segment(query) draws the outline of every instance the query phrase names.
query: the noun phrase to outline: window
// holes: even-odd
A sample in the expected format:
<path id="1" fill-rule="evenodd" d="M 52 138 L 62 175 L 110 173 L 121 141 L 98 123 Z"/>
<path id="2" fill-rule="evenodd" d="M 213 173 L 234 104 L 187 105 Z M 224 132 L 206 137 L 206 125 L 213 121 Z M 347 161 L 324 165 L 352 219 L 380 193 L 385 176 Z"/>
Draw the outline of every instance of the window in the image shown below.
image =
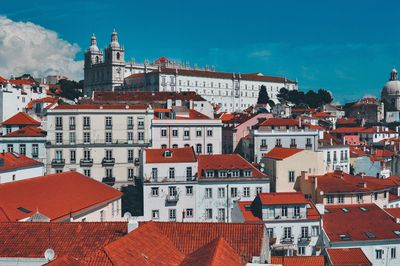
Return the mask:
<path id="1" fill-rule="evenodd" d="M 19 153 L 23 155 L 26 155 L 26 144 L 20 144 L 19 149 Z"/>
<path id="2" fill-rule="evenodd" d="M 221 171 L 218 171 L 218 176 L 221 177 L 227 177 L 227 171 L 223 170 L 219 170 Z"/>
<path id="3" fill-rule="evenodd" d="M 105 150 L 105 156 L 106 160 L 112 160 L 113 159 L 113 155 L 112 150 Z"/>
<path id="4" fill-rule="evenodd" d="M 173 129 L 172 132 L 172 136 L 174 137 L 178 137 L 178 129 Z"/>
<path id="5" fill-rule="evenodd" d="M 159 210 L 152 210 L 152 219 L 159 219 Z"/>
<path id="6" fill-rule="evenodd" d="M 198 128 L 196 130 L 196 135 L 197 137 L 201 137 L 202 135 L 202 130 Z"/>
<path id="7" fill-rule="evenodd" d="M 243 174 L 244 172 L 244 177 L 250 177 L 251 175 L 251 170 L 244 170 Z"/>
<path id="8" fill-rule="evenodd" d="M 128 162 L 133 162 L 134 158 L 134 150 L 130 149 L 128 151 Z"/>
<path id="9" fill-rule="evenodd" d="M 311 232 L 312 236 L 318 236 L 319 234 L 319 226 L 312 226 L 311 228 Z"/>
<path id="10" fill-rule="evenodd" d="M 55 159 L 58 160 L 62 160 L 63 159 L 63 155 L 62 150 L 56 150 L 55 153 Z"/>
<path id="11" fill-rule="evenodd" d="M 231 177 L 239 177 L 240 172 L 238 171 L 240 170 L 232 170 L 231 173 Z"/>
<path id="12" fill-rule="evenodd" d="M 261 139 L 261 147 L 267 147 L 267 140 L 265 139 Z"/>
<path id="13" fill-rule="evenodd" d="M 127 118 L 127 128 L 129 129 L 133 129 L 133 118 L 134 117 L 130 116 L 128 117 Z"/>
<path id="14" fill-rule="evenodd" d="M 91 175 L 91 170 L 89 169 L 84 169 L 84 175 L 90 177 Z"/>
<path id="15" fill-rule="evenodd" d="M 208 154 L 212 154 L 213 152 L 213 145 L 211 144 L 207 144 L 207 152 Z"/>
<path id="16" fill-rule="evenodd" d="M 105 217 L 104 212 L 104 210 L 101 210 L 100 213 L 100 222 L 103 222 Z"/>
<path id="17" fill-rule="evenodd" d="M 158 197 L 159 195 L 159 188 L 157 187 L 152 187 L 151 190 L 151 196 L 154 197 Z"/>
<path id="18" fill-rule="evenodd" d="M 138 140 L 143 141 L 144 139 L 144 132 L 138 132 Z"/>
<path id="19" fill-rule="evenodd" d="M 167 135 L 167 129 L 161 129 L 161 137 L 166 137 Z"/>
<path id="20" fill-rule="evenodd" d="M 300 216 L 300 206 L 294 206 L 294 216 L 296 217 Z"/>
<path id="21" fill-rule="evenodd" d="M 178 148 L 178 145 L 177 144 L 173 144 L 172 147 L 173 148 Z"/>
<path id="22" fill-rule="evenodd" d="M 274 229 L 272 228 L 267 228 L 266 231 L 267 229 L 267 234 L 269 238 L 273 238 L 274 236 Z"/>
<path id="23" fill-rule="evenodd" d="M 284 227 L 284 238 L 291 238 L 292 234 L 291 233 L 291 227 Z"/>
<path id="24" fill-rule="evenodd" d="M 218 188 L 218 197 L 220 198 L 224 198 L 225 196 L 225 188 Z"/>
<path id="25" fill-rule="evenodd" d="M 172 221 L 176 221 L 176 209 L 169 209 L 169 220 Z"/>
<path id="26" fill-rule="evenodd" d="M 83 135 L 84 141 L 83 139 L 84 143 L 85 144 L 90 144 L 90 132 L 84 132 Z"/>
<path id="27" fill-rule="evenodd" d="M 184 139 L 189 139 L 190 137 L 190 130 L 187 128 L 185 128 L 184 131 Z"/>
<path id="28" fill-rule="evenodd" d="M 289 171 L 289 182 L 291 183 L 295 182 L 295 172 L 293 171 Z"/>
<path id="29" fill-rule="evenodd" d="M 138 128 L 140 129 L 144 129 L 144 118 L 138 118 L 138 122 L 137 120 L 138 124 Z"/>
<path id="30" fill-rule="evenodd" d="M 76 151 L 74 150 L 70 150 L 70 163 L 75 163 L 76 161 Z"/>
<path id="31" fill-rule="evenodd" d="M 192 171 L 192 167 L 186 167 L 186 175 L 187 179 L 190 179 L 188 180 L 192 179 L 192 174 L 193 176 Z"/>
<path id="32" fill-rule="evenodd" d="M 279 147 L 281 146 L 281 139 L 277 138 L 279 139 L 276 139 L 276 145 L 274 146 Z"/>
<path id="33" fill-rule="evenodd" d="M 208 137 L 212 137 L 213 135 L 213 130 L 210 128 L 208 128 L 207 131 L 207 135 Z"/>
<path id="34" fill-rule="evenodd" d="M 256 193 L 257 195 L 261 193 L 262 193 L 262 187 L 256 187 Z"/>
<path id="35" fill-rule="evenodd" d="M 333 161 L 336 162 L 337 160 L 337 155 L 336 151 L 333 151 Z"/>
<path id="36" fill-rule="evenodd" d="M 212 188 L 206 188 L 205 191 L 205 197 L 208 198 L 212 198 Z"/>
<path id="37" fill-rule="evenodd" d="M 63 142 L 63 133 L 59 132 L 57 132 L 56 135 L 56 144 L 62 144 Z"/>
<path id="38" fill-rule="evenodd" d="M 105 141 L 107 144 L 111 144 L 112 142 L 112 132 L 106 132 L 105 135 Z"/>
<path id="39" fill-rule="evenodd" d="M 202 152 L 202 145 L 201 144 L 197 144 L 196 147 L 196 153 L 201 154 Z"/>
<path id="40" fill-rule="evenodd" d="M 187 209 L 186 208 L 185 217 L 190 218 L 194 217 L 193 216 L 193 209 L 191 208 Z"/>
<path id="41" fill-rule="evenodd" d="M 132 142 L 133 140 L 133 132 L 132 131 L 128 131 L 127 134 L 127 138 L 128 142 Z"/>
<path id="42" fill-rule="evenodd" d="M 290 145 L 291 147 L 296 146 L 296 139 L 291 139 Z"/>
<path id="43" fill-rule="evenodd" d="M 374 199 L 377 200 L 378 198 L 378 193 L 376 192 L 374 192 Z"/>
<path id="44" fill-rule="evenodd" d="M 281 209 L 281 216 L 283 217 L 287 217 L 288 211 L 288 210 L 287 206 L 282 206 Z"/>
<path id="45" fill-rule="evenodd" d="M 63 128 L 62 117 L 56 117 L 56 130 L 62 130 Z"/>
<path id="46" fill-rule="evenodd" d="M 303 238 L 307 238 L 309 235 L 308 231 L 308 227 L 301 227 L 301 237 Z"/>
<path id="47" fill-rule="evenodd" d="M 297 255 L 305 255 L 305 247 L 304 246 L 300 246 L 299 248 L 298 246 L 298 251 Z"/>
<path id="48" fill-rule="evenodd" d="M 238 193 L 238 189 L 235 187 L 231 187 L 231 197 L 233 198 L 237 197 Z"/>
<path id="49" fill-rule="evenodd" d="M 71 144 L 75 144 L 76 142 L 76 133 L 74 132 L 69 132 L 69 143 Z"/>
<path id="50" fill-rule="evenodd" d="M 175 168 L 171 167 L 170 169 L 169 167 L 169 179 L 174 179 L 175 177 Z"/>
<path id="51" fill-rule="evenodd" d="M 212 209 L 211 208 L 207 208 L 206 210 L 206 214 L 204 215 L 206 215 L 206 219 L 212 219 L 213 217 L 212 213 Z"/>
<path id="52" fill-rule="evenodd" d="M 186 195 L 193 195 L 193 186 L 186 186 Z"/>
<path id="53" fill-rule="evenodd" d="M 246 197 L 250 197 L 250 187 L 244 187 L 243 190 L 243 196 Z"/>
<path id="54" fill-rule="evenodd" d="M 90 129 L 90 117 L 85 116 L 84 118 L 83 116 L 83 129 Z"/>
<path id="55" fill-rule="evenodd" d="M 112 117 L 107 116 L 106 118 L 105 116 L 105 129 L 111 129 L 112 127 Z"/>
<path id="56" fill-rule="evenodd" d="M 221 222 L 224 222 L 225 220 L 225 209 L 223 208 L 219 208 L 218 211 L 218 215 L 217 220 Z"/>
<path id="57" fill-rule="evenodd" d="M 338 203 L 344 203 L 344 196 L 343 195 L 339 195 L 338 198 Z"/>
<path id="58" fill-rule="evenodd" d="M 375 251 L 376 257 L 375 255 L 376 259 L 382 259 L 383 251 L 384 250 L 378 249 L 376 250 Z"/>
<path id="59" fill-rule="evenodd" d="M 329 163 L 331 160 L 330 151 L 327 151 L 327 162 Z"/>
<path id="60" fill-rule="evenodd" d="M 33 158 L 37 158 L 38 156 L 39 148 L 38 144 L 32 144 L 32 156 Z"/>
<path id="61" fill-rule="evenodd" d="M 176 196 L 177 196 L 177 190 L 175 186 L 171 186 L 169 187 L 168 188 L 169 192 L 169 196 L 173 197 Z"/>
<path id="62" fill-rule="evenodd" d="M 134 179 L 134 169 L 132 168 L 128 168 L 128 181 L 133 181 Z"/>
<path id="63" fill-rule="evenodd" d="M 210 170 L 206 171 L 206 177 L 214 177 L 214 171 Z"/>
<path id="64" fill-rule="evenodd" d="M 395 259 L 396 257 L 396 247 L 392 247 L 391 250 L 391 259 Z"/>
<path id="65" fill-rule="evenodd" d="M 363 194 L 357 194 L 357 203 L 362 203 L 363 201 Z"/>
<path id="66" fill-rule="evenodd" d="M 327 198 L 327 203 L 329 204 L 333 204 L 334 200 L 334 197 L 332 195 L 328 195 Z"/>
<path id="67" fill-rule="evenodd" d="M 152 168 L 152 179 L 156 180 L 158 175 L 158 169 L 156 168 Z"/>
<path id="68" fill-rule="evenodd" d="M 111 168 L 107 168 L 106 171 L 106 177 L 113 177 L 113 169 Z"/>
<path id="69" fill-rule="evenodd" d="M 7 144 L 7 152 L 13 152 L 13 144 Z"/>
<path id="70" fill-rule="evenodd" d="M 311 146 L 312 145 L 311 141 L 311 138 L 307 138 L 306 143 L 307 146 Z"/>
<path id="71" fill-rule="evenodd" d="M 85 149 L 84 152 L 84 160 L 90 160 L 91 158 L 91 151 L 87 149 Z"/>
<path id="72" fill-rule="evenodd" d="M 161 147 L 162 149 L 166 149 L 167 147 L 167 145 L 166 144 L 162 144 Z"/>

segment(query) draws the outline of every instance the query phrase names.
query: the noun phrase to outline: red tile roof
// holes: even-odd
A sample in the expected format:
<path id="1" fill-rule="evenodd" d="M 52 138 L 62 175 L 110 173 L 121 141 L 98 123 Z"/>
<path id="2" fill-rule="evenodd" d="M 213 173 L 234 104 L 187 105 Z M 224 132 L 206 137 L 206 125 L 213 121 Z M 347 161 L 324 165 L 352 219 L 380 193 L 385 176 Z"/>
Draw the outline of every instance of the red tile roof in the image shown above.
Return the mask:
<path id="1" fill-rule="evenodd" d="M 149 107 L 145 104 L 137 104 L 133 105 L 127 104 L 80 104 L 72 105 L 64 104 L 63 105 L 59 105 L 53 109 L 56 110 L 78 110 L 103 109 L 107 110 L 116 109 L 120 109 L 145 110 Z"/>
<path id="2" fill-rule="evenodd" d="M 0 168 L 0 173 L 6 172 L 18 169 L 23 169 L 27 168 L 43 166 L 43 163 L 40 162 L 30 158 L 24 155 L 20 155 L 15 153 L 5 152 L 7 153 L 0 153 L 0 159 L 3 160 L 3 164 Z"/>
<path id="3" fill-rule="evenodd" d="M 326 211 L 323 217 L 323 227 L 328 237 L 331 242 L 362 241 L 390 240 L 392 239 L 399 240 L 400 236 L 395 233 L 395 231 L 400 231 L 400 224 L 397 224 L 391 216 L 375 204 L 362 204 L 356 205 L 330 205 L 325 206 Z M 344 239 L 339 235 L 344 235 L 348 237 L 348 239 Z M 368 236 L 369 233 L 371 237 Z"/>
<path id="4" fill-rule="evenodd" d="M 162 118 L 162 120 L 167 119 L 186 120 L 193 119 L 203 119 L 201 120 L 208 119 L 206 120 L 210 119 L 209 117 L 193 109 L 189 109 L 186 114 L 178 113 L 176 113 L 171 109 L 159 108 L 158 109 L 154 109 L 154 119 L 160 119 L 158 115 L 160 115 L 157 113 L 175 113 L 174 117 L 175 118 L 170 118 L 170 116 L 166 115 Z"/>
<path id="5" fill-rule="evenodd" d="M 3 126 L 8 125 L 29 125 L 40 126 L 41 123 L 37 121 L 27 114 L 23 112 L 20 112 L 8 119 L 2 123 Z"/>
<path id="6" fill-rule="evenodd" d="M 273 159 L 278 160 L 282 160 L 292 156 L 304 150 L 302 149 L 287 148 L 281 147 L 274 147 L 274 148 L 267 153 L 268 154 L 264 154 L 264 157 Z"/>
<path id="7" fill-rule="evenodd" d="M 8 81 L 10 82 L 8 83 L 15 85 L 34 85 L 37 83 L 31 80 L 23 79 L 12 79 Z"/>
<path id="8" fill-rule="evenodd" d="M 327 256 L 332 266 L 372 266 L 372 264 L 364 253 L 361 248 L 331 248 L 326 250 L 327 252 Z"/>
<path id="9" fill-rule="evenodd" d="M 298 204 L 309 204 L 309 200 L 307 200 L 301 192 L 272 192 L 268 193 L 261 193 L 257 195 L 260 199 L 262 204 L 265 205 L 277 205 Z"/>
<path id="10" fill-rule="evenodd" d="M 250 201 L 238 201 L 237 203 L 241 212 L 245 222 L 251 223 L 254 222 L 254 223 L 258 222 L 262 222 L 262 219 L 254 214 L 251 209 L 252 202 Z"/>
<path id="11" fill-rule="evenodd" d="M 83 260 L 88 256 L 101 249 L 106 245 L 113 241 L 118 239 L 127 233 L 127 222 L 85 222 L 57 223 L 47 222 L 2 222 L 0 225 L 0 237 L 1 241 L 0 250 L 0 257 L 19 258 L 43 258 L 45 250 L 52 248 L 55 252 L 56 258 L 67 256 L 73 258 Z M 98 265 L 104 265 L 104 260 L 103 263 Z"/>
<path id="12" fill-rule="evenodd" d="M 243 257 L 244 261 L 251 261 L 254 256 L 260 256 L 261 252 L 261 247 L 263 242 L 264 228 L 263 224 L 228 223 L 208 223 L 204 222 L 198 223 L 184 222 L 186 223 L 166 222 L 158 222 L 154 224 L 160 229 L 160 231 L 164 234 L 172 241 L 179 251 L 187 255 L 195 251 L 219 237 L 222 237 L 237 253 Z"/>
<path id="13" fill-rule="evenodd" d="M 0 184 L 0 206 L 8 217 L 10 221 L 16 221 L 30 217 L 37 211 L 54 221 L 58 221 L 82 212 L 97 208 L 122 197 L 122 193 L 115 189 L 83 175 L 77 172 L 63 172 L 65 173 L 54 174 L 22 180 L 4 184 Z M 29 214 L 19 209 L 21 207 L 30 211 Z"/>
<path id="14" fill-rule="evenodd" d="M 198 174 L 199 178 L 205 178 L 206 174 L 205 171 L 208 170 L 252 170 L 252 177 L 268 177 L 263 173 L 261 172 L 250 163 L 238 154 L 216 154 L 214 155 L 198 155 Z"/>
<path id="15" fill-rule="evenodd" d="M 317 112 L 311 115 L 314 117 L 319 118 L 332 117 L 336 117 L 336 115 L 334 114 L 332 114 L 328 112 Z"/>
<path id="16" fill-rule="evenodd" d="M 400 219 L 400 208 L 385 208 L 384 210 L 388 213 L 395 218 Z"/>
<path id="17" fill-rule="evenodd" d="M 334 130 L 330 131 L 330 133 L 348 134 L 357 134 L 362 132 L 367 128 L 361 127 L 339 127 L 341 128 L 337 128 Z"/>
<path id="18" fill-rule="evenodd" d="M 366 152 L 364 150 L 351 146 L 350 147 L 350 157 L 357 157 L 366 155 Z"/>
<path id="19" fill-rule="evenodd" d="M 196 162 L 196 156 L 192 147 L 186 147 L 182 148 L 160 149 L 152 149 L 154 148 L 145 149 L 146 157 L 146 163 L 177 163 L 192 162 Z M 170 157 L 166 157 L 165 154 L 166 151 L 170 151 L 171 155 Z"/>
<path id="20" fill-rule="evenodd" d="M 271 259 L 271 263 L 286 266 L 324 266 L 324 256 L 283 256 L 285 257 L 272 256 Z"/>
<path id="21" fill-rule="evenodd" d="M 201 266 L 244 266 L 245 263 L 238 253 L 231 247 L 223 237 L 219 237 L 197 250 L 187 256 L 180 265 L 183 266 L 190 266 L 194 265 Z"/>
<path id="22" fill-rule="evenodd" d="M 376 150 L 375 151 L 375 156 L 382 157 L 391 157 L 395 155 L 396 154 L 392 151 L 386 150 L 378 149 Z"/>
<path id="23" fill-rule="evenodd" d="M 149 222 L 149 223 L 142 225 L 124 237 L 111 243 L 104 248 L 107 255 L 114 265 L 162 265 L 179 265 L 183 260 L 185 256 L 182 252 L 177 249 L 174 244 L 153 222 Z"/>
<path id="24" fill-rule="evenodd" d="M 191 101 L 189 100 L 198 101 L 206 101 L 204 98 L 193 91 L 185 92 L 157 92 L 135 91 L 95 91 L 93 97 L 93 102 L 102 103 L 127 103 L 131 102 L 140 103 L 165 102 L 170 99 L 172 100 L 176 100 Z"/>
<path id="25" fill-rule="evenodd" d="M 3 136 L 4 137 L 45 137 L 46 135 L 46 131 L 42 130 L 42 129 L 35 126 L 26 126 L 20 129 L 9 133 Z"/>
<path id="26" fill-rule="evenodd" d="M 260 126 L 299 126 L 299 121 L 293 119 L 285 118 L 271 118 L 267 119 L 260 124 Z"/>

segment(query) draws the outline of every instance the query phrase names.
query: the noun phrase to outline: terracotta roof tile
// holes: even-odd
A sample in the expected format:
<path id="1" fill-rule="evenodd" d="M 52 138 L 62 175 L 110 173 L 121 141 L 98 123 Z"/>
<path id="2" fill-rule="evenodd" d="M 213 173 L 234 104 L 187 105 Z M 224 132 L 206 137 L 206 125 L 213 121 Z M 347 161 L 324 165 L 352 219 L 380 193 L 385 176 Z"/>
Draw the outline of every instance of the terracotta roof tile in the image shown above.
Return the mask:
<path id="1" fill-rule="evenodd" d="M 275 205 L 296 204 L 309 204 L 309 202 L 301 192 L 272 192 L 268 193 L 261 193 L 257 195 L 260 199 L 262 204 L 265 205 Z"/>
<path id="2" fill-rule="evenodd" d="M 385 208 L 384 210 L 388 213 L 395 218 L 400 219 L 400 208 Z M 398 197 L 397 198 L 398 200 Z"/>
<path id="3" fill-rule="evenodd" d="M 271 118 L 267 119 L 260 124 L 260 126 L 299 126 L 299 121 L 293 119 L 283 118 Z"/>
<path id="4" fill-rule="evenodd" d="M 40 126 L 41 123 L 37 121 L 27 114 L 23 112 L 20 112 L 3 122 L 2 125 L 27 125 Z"/>
<path id="5" fill-rule="evenodd" d="M 137 104 L 133 105 L 121 104 L 80 104 L 72 105 L 65 104 L 61 105 L 59 105 L 53 109 L 56 110 L 81 110 L 102 109 L 107 110 L 118 109 L 122 109 L 141 110 L 145 110 L 149 107 L 148 106 L 147 104 Z"/>
<path id="6" fill-rule="evenodd" d="M 324 266 L 324 256 L 286 256 L 282 257 L 272 256 L 271 259 L 271 263 L 286 266 Z"/>
<path id="7" fill-rule="evenodd" d="M 252 170 L 252 177 L 268 177 L 263 173 L 261 172 L 250 163 L 238 154 L 217 154 L 213 155 L 198 155 L 198 174 L 199 178 L 205 178 L 206 174 L 206 170 Z"/>
<path id="8" fill-rule="evenodd" d="M 175 163 L 192 162 L 196 162 L 196 156 L 192 147 L 186 147 L 182 148 L 160 149 L 152 149 L 154 148 L 145 149 L 146 157 L 146 163 Z M 170 152 L 171 156 L 167 157 L 165 156 L 166 152 Z"/>
<path id="9" fill-rule="evenodd" d="M 76 172 L 63 172 L 65 173 L 54 174 L 22 180 L 4 184 L 0 184 L 0 205 L 11 221 L 17 221 L 32 216 L 37 211 L 55 221 L 66 218 L 76 213 L 108 203 L 121 197 L 122 193 L 111 187 Z M 17 209 L 21 207 L 31 212 L 28 212 Z"/>
<path id="10" fill-rule="evenodd" d="M 102 103 L 130 103 L 128 102 L 137 103 L 142 103 L 165 102 L 168 100 L 182 100 L 191 101 L 189 100 L 198 101 L 206 101 L 203 97 L 192 91 L 186 92 L 156 92 L 134 91 L 114 91 L 116 92 L 108 91 L 95 91 L 93 97 L 93 102 Z"/>
<path id="11" fill-rule="evenodd" d="M 15 170 L 21 168 L 26 168 L 43 166 L 43 163 L 40 162 L 28 157 L 24 155 L 20 155 L 15 153 L 11 153 L 7 152 L 8 153 L 0 153 L 0 159 L 2 159 L 4 164 L 0 167 L 0 173 Z"/>
<path id="12" fill-rule="evenodd" d="M 93 253 L 98 251 L 111 242 L 121 237 L 127 233 L 127 222 L 85 222 L 57 223 L 47 222 L 2 222 L 0 225 L 0 237 L 1 241 L 0 250 L 0 257 L 7 257 L 14 258 L 18 257 L 31 258 L 43 258 L 45 250 L 51 247 L 55 252 L 56 258 L 67 256 L 73 259 L 83 259 Z"/>
<path id="13" fill-rule="evenodd" d="M 372 266 L 372 264 L 364 253 L 361 248 L 337 248 L 333 249 L 331 248 L 326 250 L 327 252 L 327 256 L 332 266 Z"/>
<path id="14" fill-rule="evenodd" d="M 339 205 L 325 206 L 326 211 L 323 217 L 323 227 L 328 237 L 331 242 L 362 241 L 366 241 L 387 240 L 394 239 L 398 241 L 400 238 L 395 232 L 400 230 L 400 224 L 397 224 L 389 214 L 374 204 L 362 204 L 356 205 Z M 346 236 L 346 238 L 340 236 L 342 235 Z M 344 224 L 343 221 L 347 221 Z"/>
<path id="15" fill-rule="evenodd" d="M 303 151 L 303 149 L 286 148 L 282 147 L 275 147 L 266 154 L 264 154 L 264 157 L 273 159 L 278 160 L 282 160 L 292 156 L 298 153 Z"/>
<path id="16" fill-rule="evenodd" d="M 3 136 L 4 137 L 45 137 L 46 135 L 46 131 L 42 130 L 42 129 L 35 126 L 26 126 L 20 129 L 9 133 Z"/>

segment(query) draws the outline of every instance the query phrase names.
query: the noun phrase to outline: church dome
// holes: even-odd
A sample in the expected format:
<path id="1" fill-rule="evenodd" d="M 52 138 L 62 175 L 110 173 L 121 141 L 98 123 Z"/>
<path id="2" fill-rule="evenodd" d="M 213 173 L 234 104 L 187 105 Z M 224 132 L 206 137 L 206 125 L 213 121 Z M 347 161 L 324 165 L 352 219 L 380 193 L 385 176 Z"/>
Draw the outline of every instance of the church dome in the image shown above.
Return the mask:
<path id="1" fill-rule="evenodd" d="M 382 90 L 382 95 L 400 95 L 400 82 L 398 79 L 398 73 L 396 69 L 394 68 L 393 68 L 390 74 L 390 78 L 388 82 L 385 85 Z"/>
<path id="2" fill-rule="evenodd" d="M 93 52 L 99 52 L 99 49 L 97 45 L 97 40 L 94 34 L 93 34 L 91 38 L 91 46 L 89 48 L 90 51 Z"/>
<path id="3" fill-rule="evenodd" d="M 110 47 L 115 48 L 120 48 L 120 45 L 118 41 L 118 34 L 115 29 L 114 29 L 111 36 L 111 40 Z"/>

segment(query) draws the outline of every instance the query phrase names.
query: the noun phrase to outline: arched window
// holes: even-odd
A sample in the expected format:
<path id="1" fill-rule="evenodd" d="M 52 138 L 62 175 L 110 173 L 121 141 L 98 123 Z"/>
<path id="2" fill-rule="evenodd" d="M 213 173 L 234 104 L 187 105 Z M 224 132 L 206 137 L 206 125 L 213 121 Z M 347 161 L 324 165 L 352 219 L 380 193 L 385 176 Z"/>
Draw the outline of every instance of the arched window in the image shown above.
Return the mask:
<path id="1" fill-rule="evenodd" d="M 116 55 L 117 60 L 120 60 L 120 53 L 118 51 Z"/>
<path id="2" fill-rule="evenodd" d="M 95 59 L 97 64 L 98 62 L 99 64 L 99 57 L 97 55 Z"/>
<path id="3" fill-rule="evenodd" d="M 173 148 L 178 148 L 178 145 L 177 144 L 173 144 L 172 147 Z"/>
<path id="4" fill-rule="evenodd" d="M 161 145 L 162 150 L 163 149 L 166 149 L 168 147 L 166 146 L 168 145 L 165 144 Z"/>
<path id="5" fill-rule="evenodd" d="M 202 145 L 200 144 L 196 144 L 196 152 L 197 154 L 201 154 L 202 152 Z"/>

